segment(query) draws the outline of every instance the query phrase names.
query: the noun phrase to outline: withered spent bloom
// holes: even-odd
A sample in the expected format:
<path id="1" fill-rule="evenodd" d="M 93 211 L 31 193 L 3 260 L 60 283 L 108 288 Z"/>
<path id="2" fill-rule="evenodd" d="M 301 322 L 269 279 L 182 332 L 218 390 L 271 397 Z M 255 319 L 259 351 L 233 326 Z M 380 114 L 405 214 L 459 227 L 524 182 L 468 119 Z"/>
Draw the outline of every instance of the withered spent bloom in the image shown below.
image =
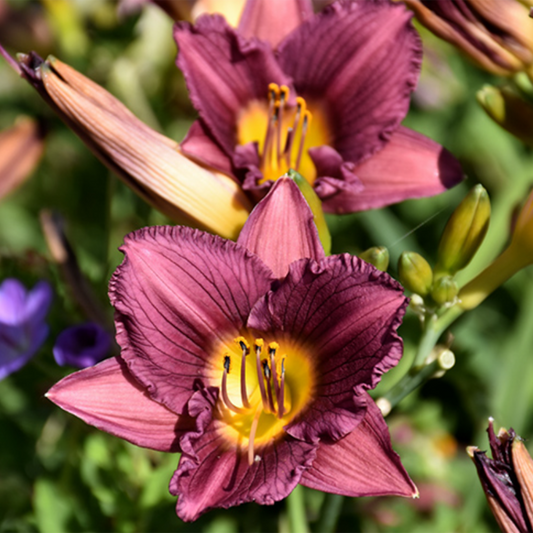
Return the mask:
<path id="1" fill-rule="evenodd" d="M 493 419 L 489 417 L 489 426 L 487 430 L 492 455 L 492 459 L 488 458 L 485 452 L 474 446 L 468 447 L 467 451 L 476 466 L 480 479 L 490 507 L 501 530 L 505 533 L 532 531 L 533 517 L 533 461 L 521 439 L 512 428 L 508 432 L 504 427 L 495 435 L 493 427 Z"/>
<path id="2" fill-rule="evenodd" d="M 406 5 L 414 11 L 416 18 L 434 34 L 458 47 L 484 69 L 495 74 L 507 76 L 519 71 L 527 71 L 530 77 L 533 75 L 533 21 L 529 18 L 527 5 L 531 5 L 531 0 L 451 0 L 402 0 Z"/>

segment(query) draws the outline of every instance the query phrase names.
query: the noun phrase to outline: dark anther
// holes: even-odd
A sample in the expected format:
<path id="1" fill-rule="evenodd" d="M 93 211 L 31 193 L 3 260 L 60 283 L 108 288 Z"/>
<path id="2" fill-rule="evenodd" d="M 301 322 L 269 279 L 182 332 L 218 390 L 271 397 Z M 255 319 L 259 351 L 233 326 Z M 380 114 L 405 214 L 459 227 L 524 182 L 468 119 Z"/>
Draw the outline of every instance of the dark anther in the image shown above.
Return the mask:
<path id="1" fill-rule="evenodd" d="M 262 362 L 263 370 L 265 377 L 267 380 L 270 379 L 271 372 L 269 367 L 268 362 L 265 358 Z"/>

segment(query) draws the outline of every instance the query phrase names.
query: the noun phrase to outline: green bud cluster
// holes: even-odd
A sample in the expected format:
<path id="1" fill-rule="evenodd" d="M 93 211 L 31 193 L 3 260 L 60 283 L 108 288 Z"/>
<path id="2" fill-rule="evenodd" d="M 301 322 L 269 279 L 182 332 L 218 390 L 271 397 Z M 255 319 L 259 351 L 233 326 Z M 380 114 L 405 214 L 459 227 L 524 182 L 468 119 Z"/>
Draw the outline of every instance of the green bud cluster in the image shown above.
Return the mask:
<path id="1" fill-rule="evenodd" d="M 437 260 L 434 270 L 425 258 L 414 252 L 404 252 L 400 257 L 398 265 L 399 279 L 406 289 L 423 298 L 428 307 L 442 307 L 455 302 L 459 291 L 459 287 L 454 277 L 456 273 L 466 267 L 475 255 L 485 236 L 488 229 L 490 217 L 490 202 L 487 192 L 481 185 L 476 185 L 467 195 L 451 216 L 444 230 L 438 247 Z"/>
<path id="2" fill-rule="evenodd" d="M 372 247 L 359 254 L 359 258 L 360 258 L 376 267 L 379 270 L 385 272 L 389 266 L 389 262 L 390 258 L 388 250 L 386 247 L 380 246 L 382 247 Z"/>

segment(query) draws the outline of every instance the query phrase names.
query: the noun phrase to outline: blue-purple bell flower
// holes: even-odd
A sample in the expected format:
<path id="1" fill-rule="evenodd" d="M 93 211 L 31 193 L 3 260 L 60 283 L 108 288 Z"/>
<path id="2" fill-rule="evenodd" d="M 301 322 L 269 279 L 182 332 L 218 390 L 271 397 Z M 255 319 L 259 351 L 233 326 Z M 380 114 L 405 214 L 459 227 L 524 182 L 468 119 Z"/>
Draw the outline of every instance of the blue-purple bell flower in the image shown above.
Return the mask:
<path id="1" fill-rule="evenodd" d="M 41 281 L 36 284 L 33 289 L 28 291 L 20 281 L 9 277 L 0 284 L 0 380 L 24 366 L 36 353 L 46 338 L 49 330 L 45 320 L 52 298 L 52 289 L 47 282 Z"/>
<path id="2" fill-rule="evenodd" d="M 54 357 L 57 363 L 61 366 L 67 365 L 82 369 L 92 366 L 99 362 L 107 356 L 111 347 L 111 337 L 100 325 L 93 323 L 80 324 L 66 329 L 58 336 L 53 351 Z"/>

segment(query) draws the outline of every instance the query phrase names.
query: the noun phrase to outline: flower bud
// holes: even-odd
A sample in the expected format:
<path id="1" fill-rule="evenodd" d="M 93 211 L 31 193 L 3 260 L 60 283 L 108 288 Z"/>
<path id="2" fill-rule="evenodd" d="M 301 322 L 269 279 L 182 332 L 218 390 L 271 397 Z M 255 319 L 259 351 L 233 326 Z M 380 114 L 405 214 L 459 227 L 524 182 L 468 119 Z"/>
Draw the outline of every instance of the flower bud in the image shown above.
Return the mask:
<path id="1" fill-rule="evenodd" d="M 509 87 L 498 88 L 486 85 L 477 94 L 477 100 L 489 116 L 503 128 L 526 144 L 533 146 L 533 105 L 523 99 L 519 94 Z"/>
<path id="2" fill-rule="evenodd" d="M 439 37 L 457 46 L 482 68 L 497 75 L 507 76 L 522 70 L 532 74 L 533 56 L 533 21 L 527 16 L 528 8 L 517 0 L 470 0 L 466 2 L 458 2 L 451 0 L 444 0 L 424 2 L 420 0 L 403 0 L 408 7 L 413 10 L 418 21 Z"/>
<path id="3" fill-rule="evenodd" d="M 434 301 L 440 306 L 454 302 L 457 296 L 459 290 L 457 282 L 451 276 L 445 275 L 435 280 L 431 289 L 431 295 Z"/>
<path id="4" fill-rule="evenodd" d="M 382 247 L 372 247 L 363 252 L 359 254 L 359 258 L 373 265 L 378 269 L 384 272 L 387 270 L 389 263 L 390 258 L 388 250 L 386 247 L 380 246 Z"/>
<path id="5" fill-rule="evenodd" d="M 251 209 L 251 205 L 237 183 L 228 176 L 210 171 L 193 162 L 182 154 L 177 143 L 153 130 L 140 121 L 120 102 L 102 88 L 67 65 L 52 57 L 45 61 L 35 55 L 19 55 L 19 66 L 23 76 L 33 85 L 47 102 L 105 165 L 115 172 L 137 193 L 170 218 L 181 220 L 185 219 L 189 224 L 202 227 L 228 238 L 236 238 Z"/>
<path id="6" fill-rule="evenodd" d="M 20 117 L 12 127 L 0 132 L 0 199 L 8 194 L 22 184 L 35 168 L 43 152 L 44 145 L 43 140 L 43 130 L 35 121 L 27 117 Z"/>
<path id="7" fill-rule="evenodd" d="M 477 251 L 485 236 L 489 225 L 491 208 L 490 200 L 486 191 L 481 185 L 476 185 L 461 202 L 450 218 L 445 228 L 439 245 L 435 272 L 453 274 L 462 269 L 469 263 Z"/>
<path id="8" fill-rule="evenodd" d="M 317 228 L 320 240 L 326 255 L 330 255 L 331 251 L 331 235 L 325 219 L 321 201 L 313 188 L 304 177 L 293 169 L 288 169 L 288 175 L 297 185 L 308 204 L 313 214 L 315 224 Z"/>
<path id="9" fill-rule="evenodd" d="M 414 252 L 405 252 L 400 255 L 398 266 L 399 278 L 401 284 L 408 290 L 421 296 L 425 296 L 429 293 L 433 280 L 433 272 L 428 262 L 420 255 Z"/>
<path id="10" fill-rule="evenodd" d="M 521 269 L 533 263 L 533 191 L 529 196 L 517 219 L 510 245 L 482 272 L 461 289 L 458 296 L 461 308 L 465 310 L 472 309 L 478 305 L 499 286 Z"/>

